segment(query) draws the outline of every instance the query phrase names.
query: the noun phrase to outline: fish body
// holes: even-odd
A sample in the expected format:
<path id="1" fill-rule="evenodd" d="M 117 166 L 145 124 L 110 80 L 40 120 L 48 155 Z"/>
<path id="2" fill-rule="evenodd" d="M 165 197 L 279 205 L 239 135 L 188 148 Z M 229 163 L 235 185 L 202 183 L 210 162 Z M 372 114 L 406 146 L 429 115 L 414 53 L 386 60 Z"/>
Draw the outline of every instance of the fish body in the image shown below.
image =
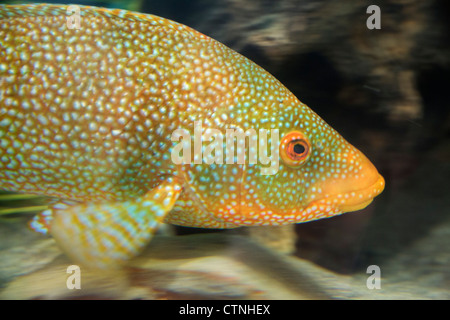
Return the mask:
<path id="1" fill-rule="evenodd" d="M 104 267 L 125 261 L 136 254 L 147 242 L 160 222 L 204 228 L 232 228 L 241 226 L 276 225 L 309 221 L 360 209 L 368 205 L 384 189 L 384 180 L 369 160 L 264 69 L 222 44 L 184 25 L 152 15 L 84 6 L 77 7 L 78 26 L 70 7 L 57 5 L 5 6 L 0 7 L 0 189 L 46 195 L 60 200 L 36 218 L 32 224 L 35 229 L 50 233 L 69 255 L 87 265 Z M 265 135 L 267 139 L 252 145 L 249 137 L 243 151 L 236 143 L 236 153 L 229 157 L 227 139 L 232 132 Z M 267 149 L 271 155 L 270 162 L 252 161 L 251 153 Z M 185 154 L 192 149 L 194 153 L 179 163 L 175 149 Z M 199 146 L 199 136 L 204 138 L 210 132 L 216 133 Z M 244 162 L 236 161 L 244 150 Z M 200 159 L 209 155 L 215 162 Z M 228 153 L 219 153 L 222 146 Z"/>

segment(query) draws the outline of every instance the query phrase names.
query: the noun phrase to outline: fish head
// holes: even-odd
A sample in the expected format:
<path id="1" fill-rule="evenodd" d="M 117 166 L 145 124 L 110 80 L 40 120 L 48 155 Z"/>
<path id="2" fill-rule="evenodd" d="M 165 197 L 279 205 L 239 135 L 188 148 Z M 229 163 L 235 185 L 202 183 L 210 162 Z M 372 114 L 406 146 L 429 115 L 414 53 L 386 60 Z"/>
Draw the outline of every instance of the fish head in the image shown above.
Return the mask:
<path id="1" fill-rule="evenodd" d="M 267 143 L 261 143 L 263 139 L 259 136 L 259 152 L 266 150 L 272 160 L 265 165 L 260 161 L 254 165 L 248 164 L 243 173 L 240 200 L 240 214 L 248 224 L 277 225 L 315 220 L 362 209 L 371 203 L 375 197 L 383 191 L 385 182 L 375 167 L 365 155 L 346 140 L 307 106 L 299 101 L 294 96 L 271 106 L 273 120 L 270 126 Z"/>
<path id="2" fill-rule="evenodd" d="M 216 132 L 214 142 L 204 147 L 203 152 L 198 153 L 194 151 L 194 164 L 190 163 L 182 168 L 191 194 L 195 194 L 196 203 L 200 204 L 195 212 L 205 212 L 197 225 L 212 227 L 224 227 L 289 224 L 329 217 L 346 212 L 359 210 L 367 206 L 384 189 L 384 179 L 365 155 L 354 147 L 267 71 L 232 50 L 214 42 L 227 59 L 223 60 L 221 55 L 215 56 L 216 67 L 225 71 L 215 76 L 220 82 L 205 83 L 203 88 L 214 88 L 214 84 L 227 89 L 205 98 L 201 109 L 202 119 L 197 114 L 192 118 L 203 121 L 203 129 L 199 128 L 198 132 Z M 233 131 L 242 143 L 231 151 L 229 147 L 229 130 Z M 211 160 L 218 156 L 219 162 L 195 163 L 195 159 L 207 158 L 206 154 L 212 155 Z M 190 136 L 195 138 L 195 123 L 191 124 L 186 140 L 192 149 Z M 185 214 L 181 222 L 185 225 L 195 225 L 192 215 Z M 179 212 L 191 212 L 188 205 L 180 206 Z M 225 147 L 213 153 L 209 153 L 213 145 Z M 198 90 L 197 97 L 209 94 L 207 90 Z M 213 69 L 207 74 L 215 74 Z"/>

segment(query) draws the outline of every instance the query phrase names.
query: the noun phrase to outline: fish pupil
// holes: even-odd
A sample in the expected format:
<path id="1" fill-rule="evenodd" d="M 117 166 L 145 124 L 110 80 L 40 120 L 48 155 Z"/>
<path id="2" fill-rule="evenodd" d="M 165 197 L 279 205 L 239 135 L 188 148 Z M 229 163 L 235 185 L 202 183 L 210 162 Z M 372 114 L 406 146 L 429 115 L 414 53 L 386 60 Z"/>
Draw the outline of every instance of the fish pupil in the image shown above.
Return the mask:
<path id="1" fill-rule="evenodd" d="M 304 153 L 305 152 L 305 148 L 302 144 L 298 143 L 294 145 L 293 151 L 297 154 L 299 155 Z"/>

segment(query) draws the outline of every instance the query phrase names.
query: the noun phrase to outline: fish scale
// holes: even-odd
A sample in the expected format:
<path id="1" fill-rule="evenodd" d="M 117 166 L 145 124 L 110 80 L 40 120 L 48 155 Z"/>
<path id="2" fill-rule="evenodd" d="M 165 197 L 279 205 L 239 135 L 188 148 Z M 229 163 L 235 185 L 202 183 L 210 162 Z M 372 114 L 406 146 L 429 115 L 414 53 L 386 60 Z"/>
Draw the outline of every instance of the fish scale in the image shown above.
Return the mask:
<path id="1" fill-rule="evenodd" d="M 186 26 L 160 17 L 121 10 L 79 6 L 80 28 L 68 28 L 68 6 L 52 5 L 3 6 L 0 13 L 0 189 L 39 194 L 77 202 L 65 210 L 55 205 L 33 221 L 32 226 L 42 232 L 50 233 L 70 256 L 88 265 L 104 267 L 129 259 L 149 240 L 154 228 L 141 230 L 134 243 L 132 233 L 124 233 L 124 226 L 133 226 L 136 231 L 146 213 L 153 226 L 156 209 L 159 221 L 187 226 L 211 228 L 232 228 L 245 225 L 277 225 L 309 221 L 363 208 L 384 189 L 384 180 L 369 160 L 264 69 L 222 44 Z M 268 164 L 248 162 L 252 153 L 275 144 L 274 136 L 269 136 L 266 145 L 245 147 L 247 163 L 207 163 L 194 157 L 191 163 L 175 164 L 172 152 L 177 142 L 171 134 L 181 128 L 194 138 L 190 148 L 195 151 L 195 135 L 198 122 L 203 136 L 212 128 L 226 136 L 228 130 L 278 133 L 281 145 L 275 149 L 279 166 L 274 174 L 261 174 Z M 98 226 L 102 213 L 110 223 L 105 227 Z M 209 146 L 201 145 L 200 149 L 204 154 Z M 219 145 L 226 147 L 226 142 L 218 140 Z M 176 191 L 167 193 L 163 186 Z M 69 241 L 78 243 L 76 250 Z"/>

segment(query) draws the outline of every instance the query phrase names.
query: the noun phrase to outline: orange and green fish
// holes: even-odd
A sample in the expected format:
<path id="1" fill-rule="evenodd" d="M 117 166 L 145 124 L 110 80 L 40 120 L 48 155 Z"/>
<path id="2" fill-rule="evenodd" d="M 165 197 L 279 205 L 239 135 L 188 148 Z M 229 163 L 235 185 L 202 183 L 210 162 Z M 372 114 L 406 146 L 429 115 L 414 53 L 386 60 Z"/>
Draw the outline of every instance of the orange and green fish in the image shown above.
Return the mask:
<path id="1" fill-rule="evenodd" d="M 149 242 L 157 227 L 162 223 L 205 228 L 233 228 L 242 226 L 282 225 L 314 220 L 364 208 L 384 189 L 384 180 L 370 161 L 264 69 L 222 44 L 184 25 L 153 15 L 83 6 L 40 5 L 0 5 L 0 189 L 48 196 L 55 199 L 47 209 L 33 219 L 31 226 L 38 231 L 50 234 L 67 254 L 83 265 L 104 268 L 122 264 L 135 255 Z M 223 161 L 208 163 L 191 158 L 180 163 L 173 160 L 173 152 L 181 140 L 172 135 L 179 128 L 195 136 L 200 121 L 201 136 L 211 127 L 227 136 L 227 130 L 271 130 L 279 134 L 279 143 L 271 136 L 260 150 L 273 143 L 272 156 L 279 156 L 276 173 L 264 174 L 267 163 L 258 162 L 230 163 Z M 183 142 L 183 150 L 198 148 L 188 140 Z M 255 147 L 250 142 L 244 146 L 248 155 Z M 214 148 L 214 160 L 224 157 Z M 225 141 L 217 139 L 217 143 L 225 145 Z M 199 147 L 205 153 L 208 146 Z"/>

